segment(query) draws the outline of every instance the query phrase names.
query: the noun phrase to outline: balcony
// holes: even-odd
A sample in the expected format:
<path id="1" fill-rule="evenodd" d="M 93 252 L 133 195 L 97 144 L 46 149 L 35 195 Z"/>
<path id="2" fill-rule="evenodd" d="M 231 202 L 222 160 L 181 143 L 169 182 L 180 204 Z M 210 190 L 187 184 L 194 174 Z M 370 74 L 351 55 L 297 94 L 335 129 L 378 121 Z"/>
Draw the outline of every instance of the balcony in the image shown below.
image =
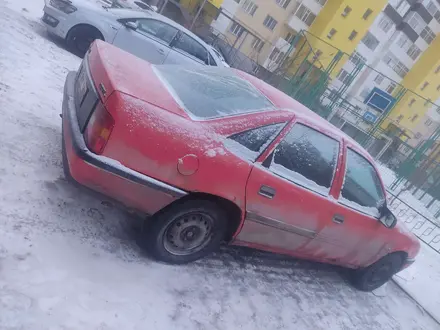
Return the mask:
<path id="1" fill-rule="evenodd" d="M 309 26 L 295 15 L 292 15 L 287 24 L 292 30 L 299 32 L 302 30 L 308 30 Z"/>
<path id="2" fill-rule="evenodd" d="M 279 37 L 275 44 L 275 47 L 279 49 L 279 50 L 283 52 L 287 52 L 289 49 L 291 45 L 284 39 L 281 37 Z"/>

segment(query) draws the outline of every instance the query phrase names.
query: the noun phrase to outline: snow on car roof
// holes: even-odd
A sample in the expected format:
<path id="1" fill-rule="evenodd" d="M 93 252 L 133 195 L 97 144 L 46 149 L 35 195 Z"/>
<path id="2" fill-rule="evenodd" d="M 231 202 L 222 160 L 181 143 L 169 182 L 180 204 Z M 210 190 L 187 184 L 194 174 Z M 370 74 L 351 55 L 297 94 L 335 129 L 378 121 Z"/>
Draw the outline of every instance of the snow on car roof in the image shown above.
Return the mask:
<path id="1" fill-rule="evenodd" d="M 171 94 L 182 108 L 194 119 L 209 119 L 276 109 L 273 103 L 263 94 L 249 82 L 236 75 L 231 69 L 211 67 L 190 68 L 176 65 L 163 65 L 154 67 L 155 72 L 169 90 Z"/>

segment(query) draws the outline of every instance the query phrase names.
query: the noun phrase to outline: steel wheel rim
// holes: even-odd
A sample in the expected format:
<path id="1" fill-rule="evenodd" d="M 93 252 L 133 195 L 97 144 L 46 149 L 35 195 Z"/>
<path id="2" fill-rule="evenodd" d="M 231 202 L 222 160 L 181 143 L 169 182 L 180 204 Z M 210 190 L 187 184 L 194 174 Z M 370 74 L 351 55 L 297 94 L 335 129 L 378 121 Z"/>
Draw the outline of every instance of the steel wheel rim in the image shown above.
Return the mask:
<path id="1" fill-rule="evenodd" d="M 194 253 L 198 252 L 208 245 L 211 240 L 213 235 L 212 228 L 214 222 L 211 216 L 202 212 L 191 212 L 179 216 L 170 223 L 164 232 L 163 239 L 164 248 L 171 254 L 181 256 L 194 254 Z"/>

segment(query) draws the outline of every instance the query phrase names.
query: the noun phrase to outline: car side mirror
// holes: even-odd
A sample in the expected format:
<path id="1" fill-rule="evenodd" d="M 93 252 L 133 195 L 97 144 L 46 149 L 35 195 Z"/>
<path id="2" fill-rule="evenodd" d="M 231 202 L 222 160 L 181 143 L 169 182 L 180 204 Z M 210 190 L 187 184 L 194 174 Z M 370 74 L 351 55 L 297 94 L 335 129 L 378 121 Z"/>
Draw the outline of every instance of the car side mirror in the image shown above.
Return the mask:
<path id="1" fill-rule="evenodd" d="M 397 219 L 391 211 L 385 204 L 381 209 L 380 211 L 380 215 L 379 220 L 385 227 L 390 228 L 390 229 L 395 227 L 397 223 Z"/>
<path id="2" fill-rule="evenodd" d="M 137 30 L 138 28 L 138 24 L 137 22 L 129 21 L 125 23 L 125 27 L 132 30 Z"/>

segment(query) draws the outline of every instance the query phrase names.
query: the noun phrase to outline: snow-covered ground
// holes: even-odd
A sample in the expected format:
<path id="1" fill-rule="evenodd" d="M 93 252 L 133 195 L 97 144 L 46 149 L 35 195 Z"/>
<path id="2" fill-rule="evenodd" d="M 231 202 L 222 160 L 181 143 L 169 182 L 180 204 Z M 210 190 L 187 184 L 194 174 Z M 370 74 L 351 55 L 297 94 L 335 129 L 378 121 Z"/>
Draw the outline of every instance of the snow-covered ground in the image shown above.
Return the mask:
<path id="1" fill-rule="evenodd" d="M 101 197 L 75 186 L 64 179 L 61 163 L 61 122 L 59 117 L 64 79 L 68 71 L 78 68 L 80 60 L 63 49 L 59 41 L 49 39 L 39 19 L 44 0 L 0 0 L 0 133 L 0 329 L 246 329 L 439 329 L 440 325 L 427 315 L 392 282 L 379 294 L 356 292 L 344 279 L 344 273 L 337 268 L 301 261 L 281 259 L 240 249 L 226 248 L 211 257 L 186 266 L 170 266 L 154 262 L 142 253 L 135 243 L 136 221 Z"/>

